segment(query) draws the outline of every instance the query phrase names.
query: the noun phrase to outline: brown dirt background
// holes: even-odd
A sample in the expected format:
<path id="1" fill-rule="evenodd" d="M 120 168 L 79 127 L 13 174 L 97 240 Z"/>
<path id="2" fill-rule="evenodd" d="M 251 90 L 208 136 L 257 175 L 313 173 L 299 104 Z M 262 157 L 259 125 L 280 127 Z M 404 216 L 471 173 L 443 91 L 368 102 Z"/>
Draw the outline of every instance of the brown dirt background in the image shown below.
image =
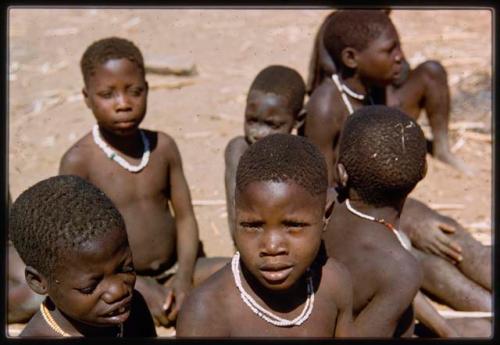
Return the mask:
<path id="1" fill-rule="evenodd" d="M 164 76 L 150 74 L 146 76 L 151 86 L 147 114 L 142 127 L 167 132 L 175 138 L 181 152 L 185 172 L 191 191 L 201 239 L 209 256 L 230 256 L 234 250 L 227 228 L 224 187 L 224 149 L 229 139 L 243 132 L 243 117 L 246 94 L 253 79 L 260 70 L 271 64 L 283 64 L 296 69 L 306 81 L 309 59 L 316 30 L 331 9 L 98 9 L 11 8 L 8 15 L 9 49 L 9 185 L 13 200 L 24 190 L 38 181 L 57 174 L 60 157 L 79 138 L 91 129 L 94 119 L 81 98 L 82 79 L 79 68 L 79 60 L 87 46 L 95 40 L 110 36 L 120 36 L 134 41 L 142 51 L 147 62 L 154 58 L 182 67 L 194 63 L 199 74 L 188 77 Z M 474 176 L 468 177 L 428 156 L 428 175 L 411 194 L 416 198 L 441 208 L 442 213 L 454 217 L 484 244 L 491 244 L 492 186 L 491 102 L 492 50 L 492 13 L 488 10 L 431 9 L 395 9 L 390 16 L 398 29 L 405 54 L 413 67 L 427 59 L 440 60 L 447 69 L 452 101 L 450 138 L 458 156 L 478 171 Z M 418 119 L 428 133 L 425 114 Z M 212 205 L 197 206 L 206 201 Z M 168 88 L 175 84 L 181 87 Z"/>

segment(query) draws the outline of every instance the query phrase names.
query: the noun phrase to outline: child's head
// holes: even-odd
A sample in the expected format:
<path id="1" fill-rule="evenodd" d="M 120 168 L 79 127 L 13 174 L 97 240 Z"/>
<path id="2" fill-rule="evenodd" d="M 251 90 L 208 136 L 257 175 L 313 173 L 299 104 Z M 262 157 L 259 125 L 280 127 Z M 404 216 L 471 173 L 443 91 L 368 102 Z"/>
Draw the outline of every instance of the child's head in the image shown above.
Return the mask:
<path id="1" fill-rule="evenodd" d="M 84 53 L 81 60 L 81 69 L 85 85 L 83 91 L 84 98 L 87 105 L 92 111 L 101 128 L 116 134 L 129 134 L 135 131 L 145 115 L 148 86 L 145 77 L 145 70 L 143 57 L 139 49 L 131 42 L 125 39 L 114 37 L 99 40 L 91 44 Z"/>
<path id="2" fill-rule="evenodd" d="M 10 236 L 15 246 L 26 265 L 26 279 L 30 287 L 39 294 L 48 294 L 51 300 L 58 309 L 71 319 L 93 326 L 109 326 L 121 323 L 127 319 L 130 311 L 130 303 L 136 275 L 134 269 L 123 218 L 111 201 L 105 194 L 88 182 L 76 176 L 64 175 L 50 178 L 39 182 L 22 193 L 13 204 L 10 214 Z"/>
<path id="3" fill-rule="evenodd" d="M 236 246 L 240 252 L 244 268 L 264 287 L 271 290 L 286 290 L 295 284 L 315 259 L 320 246 L 322 231 L 326 223 L 328 212 L 326 211 L 327 171 L 325 160 L 322 154 L 307 138 L 286 134 L 273 134 L 260 140 L 246 150 L 240 160 L 237 168 L 235 201 L 236 211 L 236 227 L 235 238 Z"/>
<path id="4" fill-rule="evenodd" d="M 341 10 L 334 13 L 328 22 L 324 32 L 324 45 L 335 64 L 341 70 L 352 72 L 356 70 L 363 80 L 374 85 L 388 85 L 398 76 L 401 68 L 400 63 L 404 58 L 400 46 L 399 38 L 396 29 L 385 11 L 377 10 Z"/>
<path id="5" fill-rule="evenodd" d="M 278 133 L 289 134 L 299 119 L 299 114 L 302 109 L 305 92 L 305 84 L 300 74 L 293 69 L 284 66 L 276 65 L 265 67 L 255 78 L 249 90 L 245 112 L 245 123 L 244 128 L 246 140 L 251 144 L 268 135 Z"/>
<path id="6" fill-rule="evenodd" d="M 339 185 L 344 188 L 343 195 L 352 188 L 359 196 L 365 202 L 378 207 L 392 205 L 403 201 L 420 180 L 426 175 L 426 140 L 420 127 L 414 120 L 398 109 L 385 106 L 377 105 L 360 108 L 347 118 L 340 138 L 337 171 Z"/>

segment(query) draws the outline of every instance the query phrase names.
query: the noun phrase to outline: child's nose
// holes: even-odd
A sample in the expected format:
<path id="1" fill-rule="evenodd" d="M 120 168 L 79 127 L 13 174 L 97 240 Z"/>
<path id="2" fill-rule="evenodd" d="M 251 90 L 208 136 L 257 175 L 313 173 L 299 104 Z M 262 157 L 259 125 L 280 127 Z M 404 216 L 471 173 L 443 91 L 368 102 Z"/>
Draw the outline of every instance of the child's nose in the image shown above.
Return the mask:
<path id="1" fill-rule="evenodd" d="M 131 292 L 131 288 L 127 282 L 119 277 L 114 277 L 116 278 L 111 278 L 104 293 L 103 292 L 102 298 L 106 303 L 111 304 L 121 300 L 129 296 Z"/>
<path id="2" fill-rule="evenodd" d="M 270 231 L 262 237 L 261 240 L 261 248 L 260 255 L 261 257 L 268 256 L 272 256 L 285 255 L 288 253 L 285 241 L 282 235 L 277 231 Z"/>
<path id="3" fill-rule="evenodd" d="M 119 93 L 118 93 L 115 99 L 116 109 L 116 110 L 120 110 L 129 109 L 130 107 L 130 103 L 128 98 L 125 94 Z"/>

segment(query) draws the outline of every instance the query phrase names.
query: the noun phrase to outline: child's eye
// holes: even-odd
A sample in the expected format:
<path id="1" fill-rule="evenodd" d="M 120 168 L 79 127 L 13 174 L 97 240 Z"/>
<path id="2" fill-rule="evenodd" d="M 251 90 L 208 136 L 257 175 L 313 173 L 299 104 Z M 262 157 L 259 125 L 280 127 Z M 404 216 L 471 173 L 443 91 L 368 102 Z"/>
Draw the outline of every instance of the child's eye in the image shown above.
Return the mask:
<path id="1" fill-rule="evenodd" d="M 133 265 L 130 264 L 125 266 L 122 269 L 122 273 L 131 273 L 135 271 L 135 269 Z"/>
<path id="2" fill-rule="evenodd" d="M 132 88 L 130 93 L 134 96 L 140 96 L 142 94 L 143 90 L 142 88 L 134 88 L 133 90 Z"/>
<path id="3" fill-rule="evenodd" d="M 107 99 L 112 98 L 113 94 L 114 93 L 109 92 L 105 92 L 103 93 L 99 93 L 98 95 L 103 98 Z"/>
<path id="4" fill-rule="evenodd" d="M 92 294 L 94 291 L 96 287 L 97 286 L 93 285 L 91 286 L 79 289 L 77 290 L 84 294 Z"/>
<path id="5" fill-rule="evenodd" d="M 263 224 L 260 222 L 241 222 L 240 225 L 243 229 L 244 231 L 249 232 L 255 232 L 261 229 Z"/>
<path id="6" fill-rule="evenodd" d="M 306 223 L 291 221 L 286 221 L 282 224 L 286 227 L 287 231 L 295 232 L 300 231 L 306 227 L 307 225 Z"/>

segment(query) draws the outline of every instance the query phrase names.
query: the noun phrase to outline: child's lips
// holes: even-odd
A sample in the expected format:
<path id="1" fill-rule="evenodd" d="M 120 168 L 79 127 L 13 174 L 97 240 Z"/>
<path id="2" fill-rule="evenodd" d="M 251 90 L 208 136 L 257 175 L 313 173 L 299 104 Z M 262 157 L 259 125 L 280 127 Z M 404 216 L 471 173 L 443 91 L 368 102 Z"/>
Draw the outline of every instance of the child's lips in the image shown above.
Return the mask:
<path id="1" fill-rule="evenodd" d="M 269 282 L 270 283 L 278 283 L 282 282 L 287 279 L 293 270 L 293 266 L 288 265 L 286 266 L 265 266 L 260 268 L 260 271 L 265 280 Z"/>
<path id="2" fill-rule="evenodd" d="M 127 320 L 130 314 L 130 306 L 131 304 L 129 299 L 127 302 L 122 304 L 121 306 L 114 308 L 110 311 L 102 315 L 107 321 L 107 322 L 114 323 L 121 323 Z"/>

